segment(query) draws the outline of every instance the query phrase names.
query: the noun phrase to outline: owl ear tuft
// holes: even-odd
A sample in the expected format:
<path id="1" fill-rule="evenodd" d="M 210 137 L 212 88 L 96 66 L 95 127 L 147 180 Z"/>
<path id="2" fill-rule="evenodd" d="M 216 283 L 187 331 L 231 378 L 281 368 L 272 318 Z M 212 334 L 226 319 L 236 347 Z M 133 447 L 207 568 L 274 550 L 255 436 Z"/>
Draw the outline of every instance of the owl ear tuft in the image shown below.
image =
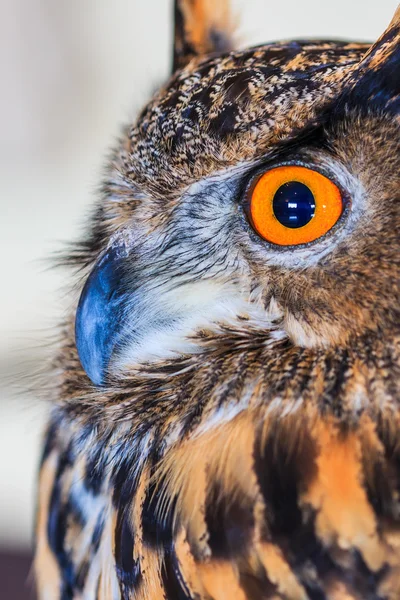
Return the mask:
<path id="1" fill-rule="evenodd" d="M 392 20 L 387 28 L 377 41 L 371 47 L 351 73 L 344 89 L 344 100 L 348 103 L 353 103 L 366 108 L 376 107 L 384 112 L 388 112 L 397 115 L 400 110 L 400 4 Z"/>
<path id="2" fill-rule="evenodd" d="M 220 53 L 232 50 L 234 46 L 233 41 L 234 25 L 229 0 L 175 0 L 175 20 L 173 72 L 185 66 L 193 57 L 216 53 Z"/>
<path id="3" fill-rule="evenodd" d="M 378 70 L 379 66 L 382 65 L 395 53 L 397 54 L 400 46 L 400 3 L 389 25 L 384 32 L 371 47 L 361 61 L 361 66 L 368 67 L 374 67 Z"/>
<path id="4" fill-rule="evenodd" d="M 389 26 L 389 29 L 396 26 L 400 26 L 400 4 L 399 4 L 392 20 Z"/>

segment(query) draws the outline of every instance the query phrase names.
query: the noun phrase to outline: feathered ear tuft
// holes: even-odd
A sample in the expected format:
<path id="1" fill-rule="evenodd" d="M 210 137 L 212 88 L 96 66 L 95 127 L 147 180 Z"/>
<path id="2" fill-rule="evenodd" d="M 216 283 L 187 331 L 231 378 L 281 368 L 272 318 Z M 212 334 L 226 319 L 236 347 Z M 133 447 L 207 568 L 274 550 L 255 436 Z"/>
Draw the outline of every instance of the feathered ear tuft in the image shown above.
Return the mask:
<path id="1" fill-rule="evenodd" d="M 389 28 L 397 26 L 397 27 L 400 26 L 400 3 L 399 6 L 398 6 L 394 16 L 389 26 Z"/>
<path id="2" fill-rule="evenodd" d="M 400 4 L 393 18 L 388 27 L 377 41 L 370 49 L 351 73 L 344 91 L 343 98 L 346 104 L 352 103 L 364 107 L 368 110 L 373 107 L 377 108 L 384 112 L 398 115 L 400 110 Z"/>
<path id="3" fill-rule="evenodd" d="M 229 0 L 175 0 L 175 25 L 173 71 L 183 67 L 195 56 L 225 52 L 233 49 L 233 37 L 234 27 Z"/>

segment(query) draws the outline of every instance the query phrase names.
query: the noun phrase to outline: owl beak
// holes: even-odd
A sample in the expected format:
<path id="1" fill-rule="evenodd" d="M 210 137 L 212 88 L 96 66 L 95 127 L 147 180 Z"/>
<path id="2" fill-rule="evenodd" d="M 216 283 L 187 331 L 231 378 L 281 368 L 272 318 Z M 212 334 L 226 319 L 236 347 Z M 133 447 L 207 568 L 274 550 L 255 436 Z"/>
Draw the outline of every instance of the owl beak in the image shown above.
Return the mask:
<path id="1" fill-rule="evenodd" d="M 107 249 L 94 266 L 86 282 L 80 297 L 76 314 L 75 327 L 75 333 L 76 345 L 81 363 L 88 376 L 95 385 L 100 386 L 105 384 L 108 365 L 115 349 L 121 342 L 123 335 L 124 314 L 129 296 L 124 283 L 124 272 L 123 267 L 128 252 L 123 244 L 114 244 Z"/>

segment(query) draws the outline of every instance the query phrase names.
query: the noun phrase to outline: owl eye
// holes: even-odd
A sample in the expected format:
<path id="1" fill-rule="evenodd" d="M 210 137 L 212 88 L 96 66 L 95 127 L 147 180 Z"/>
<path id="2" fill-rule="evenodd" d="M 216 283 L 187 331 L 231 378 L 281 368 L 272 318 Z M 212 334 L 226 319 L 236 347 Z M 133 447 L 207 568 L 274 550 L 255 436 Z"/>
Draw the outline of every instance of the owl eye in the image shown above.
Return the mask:
<path id="1" fill-rule="evenodd" d="M 304 244 L 314 241 L 328 232 L 339 219 L 343 211 L 342 195 L 338 187 L 329 179 L 320 173 L 306 167 L 290 165 L 277 167 L 266 172 L 260 176 L 251 190 L 249 201 L 249 215 L 252 226 L 261 237 L 273 244 L 283 246 Z"/>

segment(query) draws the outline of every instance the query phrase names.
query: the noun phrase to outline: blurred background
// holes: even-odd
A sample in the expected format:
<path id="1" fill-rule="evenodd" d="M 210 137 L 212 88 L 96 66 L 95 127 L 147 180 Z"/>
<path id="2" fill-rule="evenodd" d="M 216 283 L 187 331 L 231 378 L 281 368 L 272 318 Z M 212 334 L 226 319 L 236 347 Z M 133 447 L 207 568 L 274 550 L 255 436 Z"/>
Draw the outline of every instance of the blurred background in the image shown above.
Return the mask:
<path id="1" fill-rule="evenodd" d="M 33 598 L 29 576 L 37 465 L 47 406 L 29 391 L 29 375 L 44 366 L 55 324 L 68 306 L 68 297 L 65 290 L 69 274 L 50 268 L 52 253 L 78 235 L 100 179 L 104 158 L 122 123 L 132 118 L 153 91 L 167 77 L 171 59 L 172 0 L 29 0 L 0 1 L 0 52 L 1 74 L 0 112 L 0 272 L 2 276 L 0 299 L 0 567 L 1 597 L 10 600 Z M 325 37 L 373 40 L 385 29 L 395 10 L 398 0 L 362 1 L 288 0 L 280 3 L 264 0 L 234 0 L 233 4 L 240 19 L 239 37 L 243 46 L 283 38 Z"/>

